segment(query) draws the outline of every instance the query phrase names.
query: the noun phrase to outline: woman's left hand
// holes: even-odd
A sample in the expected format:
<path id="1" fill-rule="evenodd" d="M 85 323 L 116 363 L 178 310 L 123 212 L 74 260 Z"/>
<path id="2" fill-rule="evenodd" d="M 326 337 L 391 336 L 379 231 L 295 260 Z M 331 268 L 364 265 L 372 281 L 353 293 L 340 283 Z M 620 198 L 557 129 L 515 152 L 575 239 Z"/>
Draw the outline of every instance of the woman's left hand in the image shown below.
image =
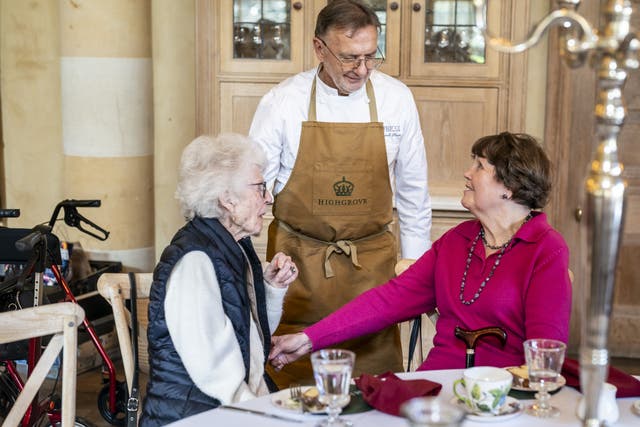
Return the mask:
<path id="1" fill-rule="evenodd" d="M 296 279 L 298 275 L 298 271 L 297 267 L 290 257 L 281 252 L 278 252 L 266 267 L 263 272 L 265 280 L 275 287 L 281 288 L 285 288 Z"/>

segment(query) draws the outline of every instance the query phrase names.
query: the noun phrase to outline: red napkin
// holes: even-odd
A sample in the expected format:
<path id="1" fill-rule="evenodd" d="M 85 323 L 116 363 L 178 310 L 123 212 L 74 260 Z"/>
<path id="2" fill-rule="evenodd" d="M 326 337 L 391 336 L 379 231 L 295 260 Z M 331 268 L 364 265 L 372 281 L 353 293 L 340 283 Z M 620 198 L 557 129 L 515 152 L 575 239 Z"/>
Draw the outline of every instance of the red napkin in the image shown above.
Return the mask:
<path id="1" fill-rule="evenodd" d="M 617 387 L 616 398 L 632 397 L 636 397 L 640 396 L 640 380 L 617 369 L 609 365 L 608 379 L 606 380 Z M 580 391 L 580 376 L 579 363 L 577 360 L 565 358 L 561 373 L 566 379 L 568 385 Z"/>
<path id="2" fill-rule="evenodd" d="M 390 371 L 385 373 L 377 375 L 362 374 L 361 376 L 355 379 L 355 383 L 362 394 L 364 401 L 374 408 L 386 413 L 398 416 L 400 407 L 403 403 L 412 398 L 423 396 L 437 396 L 442 388 L 441 384 L 424 379 L 408 380 L 402 380 Z"/>

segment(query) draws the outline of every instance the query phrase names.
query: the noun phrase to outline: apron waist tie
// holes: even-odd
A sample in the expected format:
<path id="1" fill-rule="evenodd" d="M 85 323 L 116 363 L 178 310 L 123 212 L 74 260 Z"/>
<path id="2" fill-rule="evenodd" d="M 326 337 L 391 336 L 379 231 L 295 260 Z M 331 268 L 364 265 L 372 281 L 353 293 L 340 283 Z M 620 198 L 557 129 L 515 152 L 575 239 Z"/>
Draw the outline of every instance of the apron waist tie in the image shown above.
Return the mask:
<path id="1" fill-rule="evenodd" d="M 335 242 L 328 242 L 330 243 L 325 252 L 325 259 L 324 263 L 325 273 L 325 278 L 335 277 L 330 261 L 330 256 L 334 253 L 340 254 L 344 253 L 346 255 L 351 257 L 351 260 L 354 266 L 358 269 L 363 267 L 358 263 L 357 254 L 357 248 L 354 243 L 350 240 L 339 240 Z"/>
<path id="2" fill-rule="evenodd" d="M 325 278 L 330 278 L 335 276 L 330 261 L 330 257 L 335 253 L 340 254 L 344 254 L 350 257 L 355 268 L 360 269 L 363 267 L 358 262 L 356 242 L 360 242 L 382 235 L 388 231 L 388 227 L 386 226 L 380 231 L 355 240 L 348 240 L 342 239 L 334 242 L 330 241 L 326 241 L 306 235 L 295 230 L 285 222 L 278 220 L 278 226 L 291 233 L 297 236 L 320 244 L 327 245 L 324 261 Z"/>

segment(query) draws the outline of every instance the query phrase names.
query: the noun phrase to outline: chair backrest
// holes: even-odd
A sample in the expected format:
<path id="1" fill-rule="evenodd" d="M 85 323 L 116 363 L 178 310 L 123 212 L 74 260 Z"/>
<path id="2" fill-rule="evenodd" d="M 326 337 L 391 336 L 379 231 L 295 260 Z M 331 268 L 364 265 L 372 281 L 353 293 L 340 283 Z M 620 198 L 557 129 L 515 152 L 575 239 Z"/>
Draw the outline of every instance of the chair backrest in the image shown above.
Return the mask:
<path id="1" fill-rule="evenodd" d="M 401 340 L 403 349 L 404 365 L 416 368 L 420 365 L 429 351 L 433 346 L 433 338 L 435 335 L 435 324 L 438 317 L 437 309 L 430 312 L 422 314 L 418 320 L 418 318 L 408 321 L 400 323 Z M 416 260 L 414 259 L 400 259 L 395 266 L 395 271 L 396 275 L 400 275 L 412 265 Z M 420 322 L 420 328 L 416 331 L 419 335 L 413 349 L 411 349 L 411 339 L 412 331 L 417 328 L 416 322 Z M 411 356 L 411 363 L 409 363 L 409 356 Z"/>
<path id="2" fill-rule="evenodd" d="M 112 306 L 115 325 L 128 389 L 130 393 L 133 377 L 134 364 L 130 331 L 131 317 L 130 311 L 125 306 L 125 300 L 130 300 L 130 285 L 128 273 L 104 273 L 98 278 L 97 287 L 99 292 Z M 140 371 L 148 372 L 148 361 L 146 329 L 148 322 L 148 317 L 147 313 L 149 293 L 152 281 L 152 273 L 135 273 L 137 294 L 136 294 L 138 326 L 138 350 Z"/>
<path id="3" fill-rule="evenodd" d="M 396 276 L 400 275 L 401 274 L 413 264 L 416 260 L 417 259 L 412 259 L 405 258 L 398 260 L 394 268 Z"/>
<path id="4" fill-rule="evenodd" d="M 399 260 L 396 264 L 394 269 L 396 276 L 400 275 L 412 265 L 417 259 L 413 259 L 404 258 Z M 433 310 L 425 313 L 428 318 L 435 327 L 439 314 L 437 308 Z"/>
<path id="5" fill-rule="evenodd" d="M 41 386 L 61 350 L 63 350 L 62 375 L 62 402 L 61 413 L 62 427 L 71 427 L 75 425 L 76 399 L 77 349 L 77 327 L 83 321 L 85 314 L 82 308 L 73 302 L 51 304 L 18 310 L 0 313 L 0 344 L 49 335 L 53 335 L 4 421 L 3 426 L 18 426 Z"/>

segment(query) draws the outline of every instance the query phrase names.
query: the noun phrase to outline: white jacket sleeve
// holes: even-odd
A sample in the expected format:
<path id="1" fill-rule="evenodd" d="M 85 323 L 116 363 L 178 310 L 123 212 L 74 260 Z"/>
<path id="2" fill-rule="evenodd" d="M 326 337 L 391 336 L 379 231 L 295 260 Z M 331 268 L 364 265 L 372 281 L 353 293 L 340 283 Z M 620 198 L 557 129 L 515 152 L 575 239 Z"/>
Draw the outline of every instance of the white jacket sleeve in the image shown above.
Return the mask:
<path id="1" fill-rule="evenodd" d="M 214 268 L 209 258 L 204 252 L 196 251 L 188 253 L 175 265 L 167 282 L 167 290 L 164 305 L 168 330 L 175 347 L 192 381 L 205 393 L 227 404 L 254 397 L 244 380 L 245 370 L 241 352 L 230 320 L 224 313 L 219 285 Z"/>
<path id="2" fill-rule="evenodd" d="M 272 286 L 267 282 L 265 280 L 265 291 L 267 311 L 268 320 L 270 332 L 272 334 L 274 333 L 280 321 L 282 313 L 283 301 L 288 288 L 279 288 Z"/>
<path id="3" fill-rule="evenodd" d="M 280 112 L 276 103 L 274 91 L 269 91 L 261 100 L 254 115 L 249 132 L 249 136 L 261 146 L 265 153 L 267 158 L 267 164 L 264 173 L 265 180 L 270 188 L 274 188 L 274 184 L 281 166 L 281 158 L 285 138 L 282 133 L 285 124 L 282 121 Z"/>

